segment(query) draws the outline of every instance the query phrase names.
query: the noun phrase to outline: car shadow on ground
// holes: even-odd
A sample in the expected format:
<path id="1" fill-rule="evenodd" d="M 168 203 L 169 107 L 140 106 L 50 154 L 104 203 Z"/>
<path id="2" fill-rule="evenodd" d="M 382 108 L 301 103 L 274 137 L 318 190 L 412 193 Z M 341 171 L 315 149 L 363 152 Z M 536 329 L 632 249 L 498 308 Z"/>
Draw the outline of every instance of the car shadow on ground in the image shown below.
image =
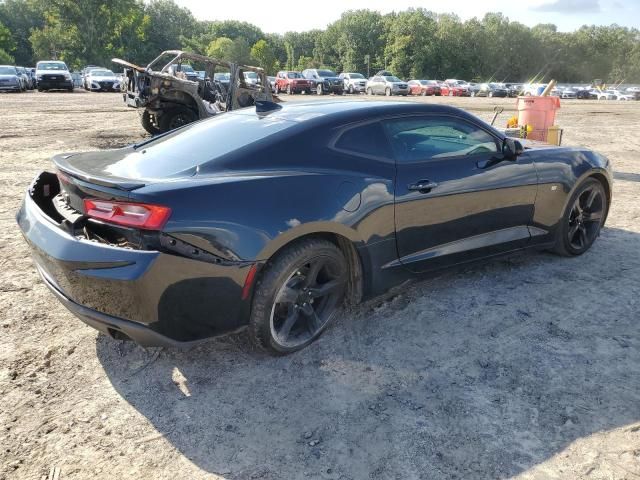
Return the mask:
<path id="1" fill-rule="evenodd" d="M 503 478 L 527 471 L 566 448 L 572 441 L 640 421 L 640 344 L 637 318 L 640 286 L 640 234 L 607 227 L 592 249 L 580 258 L 563 258 L 545 253 L 519 254 L 449 273 L 412 285 L 394 298 L 367 304 L 343 316 L 317 343 L 291 356 L 275 358 L 251 350 L 244 334 L 215 339 L 189 351 L 143 349 L 99 336 L 96 353 L 117 392 L 152 423 L 175 448 L 201 469 L 229 478 Z"/>

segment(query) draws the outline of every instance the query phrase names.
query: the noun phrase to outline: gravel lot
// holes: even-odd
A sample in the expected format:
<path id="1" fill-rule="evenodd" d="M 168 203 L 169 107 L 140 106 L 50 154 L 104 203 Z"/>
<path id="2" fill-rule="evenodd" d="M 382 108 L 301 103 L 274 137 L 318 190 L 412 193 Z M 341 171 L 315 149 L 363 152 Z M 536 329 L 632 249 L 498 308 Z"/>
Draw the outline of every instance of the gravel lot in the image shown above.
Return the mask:
<path id="1" fill-rule="evenodd" d="M 565 129 L 565 144 L 585 144 L 611 157 L 616 171 L 613 204 L 606 229 L 589 253 L 571 260 L 547 254 L 522 254 L 448 273 L 413 285 L 392 296 L 346 313 L 316 344 L 292 356 L 274 359 L 252 351 L 244 334 L 211 340 L 190 351 L 148 350 L 102 337 L 69 314 L 38 279 L 14 217 L 27 184 L 55 152 L 119 147 L 144 136 L 136 113 L 123 105 L 119 94 L 73 93 L 0 94 L 0 322 L 0 479 L 40 479 L 57 466 L 61 479 L 414 479 L 497 479 L 638 479 L 640 470 L 640 102 L 563 101 L 558 120 Z M 417 101 L 453 103 L 489 120 L 495 103 L 512 110 L 516 100 L 423 98 Z M 503 125 L 509 116 L 506 111 L 498 121 Z"/>

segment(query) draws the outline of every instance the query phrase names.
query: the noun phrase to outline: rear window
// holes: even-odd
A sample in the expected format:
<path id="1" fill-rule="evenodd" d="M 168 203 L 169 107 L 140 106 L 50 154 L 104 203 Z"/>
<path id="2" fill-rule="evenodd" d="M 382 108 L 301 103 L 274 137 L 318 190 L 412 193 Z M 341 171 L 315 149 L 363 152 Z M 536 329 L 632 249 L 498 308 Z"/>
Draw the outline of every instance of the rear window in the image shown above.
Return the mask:
<path id="1" fill-rule="evenodd" d="M 224 113 L 203 121 L 197 122 L 146 142 L 139 144 L 134 152 L 109 167 L 108 172 L 117 177 L 137 179 L 158 179 L 168 177 L 204 164 L 239 148 L 253 143 L 285 129 L 295 123 L 272 117 L 259 117 L 255 115 Z"/>

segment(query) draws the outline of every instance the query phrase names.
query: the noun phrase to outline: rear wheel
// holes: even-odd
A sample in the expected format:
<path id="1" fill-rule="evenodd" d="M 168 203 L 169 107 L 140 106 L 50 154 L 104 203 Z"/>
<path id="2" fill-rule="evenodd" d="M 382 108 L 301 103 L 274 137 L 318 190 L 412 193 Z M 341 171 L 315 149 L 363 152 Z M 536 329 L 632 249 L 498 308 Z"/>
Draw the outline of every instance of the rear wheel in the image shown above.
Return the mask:
<path id="1" fill-rule="evenodd" d="M 257 285 L 253 301 L 250 322 L 250 335 L 255 344 L 268 352 L 276 354 L 287 354 L 303 348 L 317 339 L 337 313 L 344 298 L 347 282 L 347 264 L 341 251 L 330 241 L 310 239 L 289 246 L 268 263 L 263 276 Z"/>
<path id="2" fill-rule="evenodd" d="M 599 234 L 608 210 L 608 200 L 605 189 L 601 182 L 593 178 L 589 178 L 580 185 L 571 198 L 561 221 L 554 249 L 556 253 L 567 256 L 581 255 L 589 249 Z"/>
<path id="3" fill-rule="evenodd" d="M 178 107 L 169 110 L 163 113 L 159 120 L 160 129 L 163 133 L 183 126 L 196 120 L 198 120 L 196 114 L 191 110 L 185 107 Z"/>

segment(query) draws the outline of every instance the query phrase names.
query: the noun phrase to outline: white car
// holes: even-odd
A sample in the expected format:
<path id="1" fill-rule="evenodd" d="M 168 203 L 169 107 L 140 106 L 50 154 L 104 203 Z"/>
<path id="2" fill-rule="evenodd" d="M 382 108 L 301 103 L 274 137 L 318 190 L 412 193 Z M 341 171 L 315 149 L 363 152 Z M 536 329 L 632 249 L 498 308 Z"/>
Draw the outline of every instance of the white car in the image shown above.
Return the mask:
<path id="1" fill-rule="evenodd" d="M 609 91 L 605 91 L 597 89 L 593 89 L 590 94 L 596 95 L 598 100 L 616 100 L 618 96 L 614 94 Z"/>
<path id="2" fill-rule="evenodd" d="M 85 83 L 87 90 L 96 91 L 108 91 L 112 92 L 116 91 L 120 91 L 120 79 L 115 73 L 110 70 L 104 69 L 93 69 L 86 73 L 85 79 Z"/>
<path id="3" fill-rule="evenodd" d="M 47 90 L 67 90 L 73 93 L 74 87 L 73 78 L 67 66 L 64 62 L 55 60 L 50 60 L 46 61 L 39 61 L 36 65 L 36 74 L 37 88 L 39 92 Z"/>
<path id="4" fill-rule="evenodd" d="M 635 100 L 635 98 L 633 94 L 628 94 L 616 89 L 610 89 L 612 90 L 607 90 L 607 92 L 614 94 L 619 101 L 630 101 Z"/>
<path id="5" fill-rule="evenodd" d="M 547 86 L 547 84 L 535 83 L 531 84 L 525 84 L 523 88 L 522 95 L 527 96 L 539 96 L 544 90 Z"/>

